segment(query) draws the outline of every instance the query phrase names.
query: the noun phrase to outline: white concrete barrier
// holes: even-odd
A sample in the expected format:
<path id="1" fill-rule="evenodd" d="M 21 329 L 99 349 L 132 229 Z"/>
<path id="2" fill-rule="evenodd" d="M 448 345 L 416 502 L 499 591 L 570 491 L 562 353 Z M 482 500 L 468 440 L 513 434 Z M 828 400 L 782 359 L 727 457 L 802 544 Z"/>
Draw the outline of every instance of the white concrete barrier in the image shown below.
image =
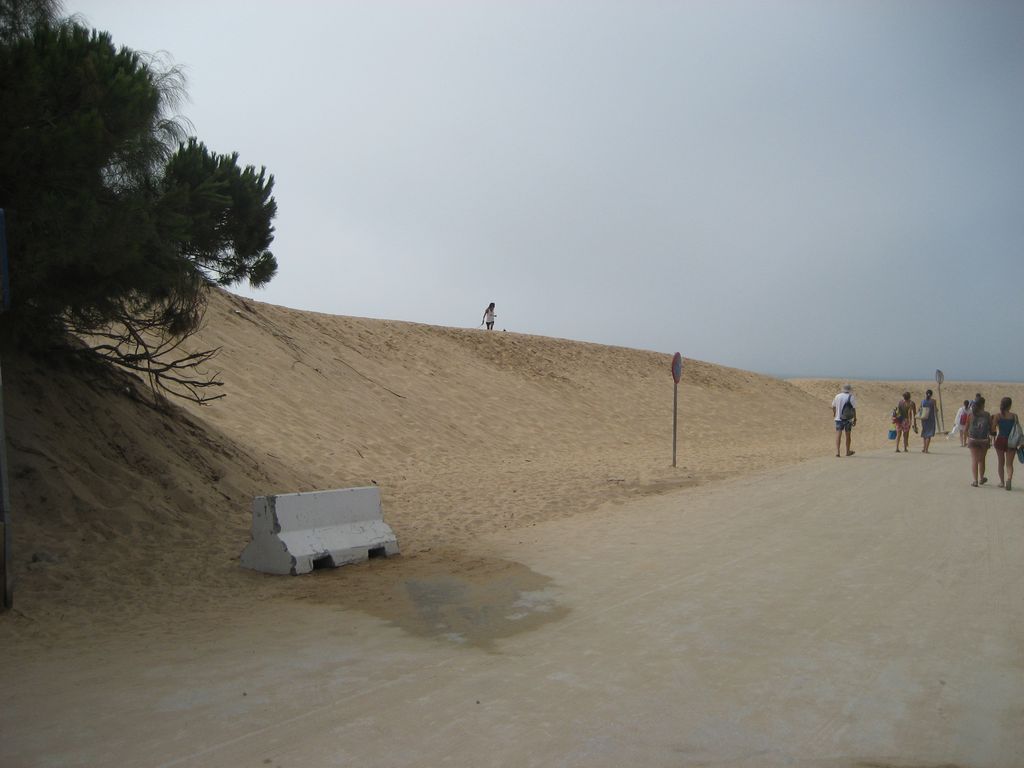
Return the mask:
<path id="1" fill-rule="evenodd" d="M 321 567 L 335 567 L 379 556 L 390 556 L 399 552 L 397 540 L 391 528 L 383 520 L 379 489 L 372 486 L 256 497 L 253 503 L 252 540 L 241 555 L 241 566 L 259 571 L 278 574 L 302 574 Z"/>

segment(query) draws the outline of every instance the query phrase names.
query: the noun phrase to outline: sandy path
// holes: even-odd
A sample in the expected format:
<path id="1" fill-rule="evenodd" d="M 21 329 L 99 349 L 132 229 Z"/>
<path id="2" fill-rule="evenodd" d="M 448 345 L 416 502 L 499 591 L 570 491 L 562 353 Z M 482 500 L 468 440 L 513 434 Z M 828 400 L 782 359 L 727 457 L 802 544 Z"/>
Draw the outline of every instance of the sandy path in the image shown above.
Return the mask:
<path id="1" fill-rule="evenodd" d="M 965 450 L 939 439 L 932 456 L 863 452 L 850 459 L 822 458 L 796 467 L 605 508 L 585 519 L 555 520 L 480 541 L 481 558 L 491 560 L 490 578 L 470 582 L 440 571 L 398 581 L 380 603 L 358 612 L 329 597 L 346 578 L 342 571 L 314 575 L 306 600 L 276 600 L 244 615 L 225 615 L 221 627 L 191 632 L 187 621 L 159 636 L 109 638 L 102 650 L 54 651 L 49 658 L 0 657 L 5 693 L 0 719 L 1 765 L 262 766 L 690 766 L 1020 765 L 1024 749 L 1024 492 L 969 488 Z M 390 564 L 373 564 L 385 582 Z"/>

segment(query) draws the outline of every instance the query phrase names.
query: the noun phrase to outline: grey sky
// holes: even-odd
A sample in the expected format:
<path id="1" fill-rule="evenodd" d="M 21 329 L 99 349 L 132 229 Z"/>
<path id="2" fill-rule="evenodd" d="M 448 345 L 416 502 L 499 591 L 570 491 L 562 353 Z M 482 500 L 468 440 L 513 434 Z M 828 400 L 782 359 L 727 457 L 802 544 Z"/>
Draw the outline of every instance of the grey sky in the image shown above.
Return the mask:
<path id="1" fill-rule="evenodd" d="M 1019 300 L 1024 274 L 1024 3 L 987 1 L 617 2 L 330 2 L 68 0 L 67 7 L 130 48 L 167 52 L 187 71 L 191 101 L 182 109 L 208 147 L 266 167 L 276 177 L 278 276 L 265 291 L 238 291 L 275 304 L 331 313 L 476 327 L 489 300 L 497 302 L 497 328 L 650 349 L 776 374 L 929 378 L 938 366 L 952 379 L 1024 379 Z"/>

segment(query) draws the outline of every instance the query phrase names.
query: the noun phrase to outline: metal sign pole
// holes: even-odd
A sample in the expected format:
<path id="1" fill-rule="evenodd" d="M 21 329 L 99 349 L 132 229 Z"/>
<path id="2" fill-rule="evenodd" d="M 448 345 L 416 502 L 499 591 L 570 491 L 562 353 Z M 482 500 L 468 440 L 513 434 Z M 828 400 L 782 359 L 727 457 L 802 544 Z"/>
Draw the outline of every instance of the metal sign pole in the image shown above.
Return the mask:
<path id="1" fill-rule="evenodd" d="M 674 382 L 673 393 L 673 430 L 672 453 L 672 466 L 677 467 L 677 412 L 678 390 L 678 384 Z"/>
<path id="2" fill-rule="evenodd" d="M 0 579 L 2 583 L 4 608 L 13 609 L 13 593 L 14 579 L 12 553 L 11 509 L 8 476 L 8 466 L 6 450 L 5 422 L 3 400 L 2 370 L 0 370 L 0 514 L 3 529 L 2 564 L 0 564 Z M 0 302 L 0 313 L 10 308 L 10 291 L 8 275 L 8 258 L 6 240 L 6 221 L 4 209 L 0 208 L 0 289 L 2 289 L 2 302 Z"/>
<path id="3" fill-rule="evenodd" d="M 673 399 L 673 426 L 672 449 L 672 466 L 674 469 L 677 465 L 677 418 L 678 386 L 681 378 L 682 368 L 682 357 L 678 352 L 673 356 L 671 368 L 674 382 Z"/>
<path id="4" fill-rule="evenodd" d="M 937 388 L 938 392 L 939 408 L 939 431 L 945 434 L 943 412 L 941 389 L 941 385 L 938 385 Z"/>
<path id="5" fill-rule="evenodd" d="M 0 505 L 2 509 L 3 539 L 3 556 L 2 571 L 3 603 L 5 608 L 9 609 L 13 608 L 13 595 L 14 579 L 12 553 L 12 535 L 10 515 L 11 506 L 10 501 L 6 447 L 5 423 L 3 405 L 3 395 L 2 370 L 0 370 Z"/>
<path id="6" fill-rule="evenodd" d="M 6 239 L 6 216 L 4 208 L 0 208 L 0 292 L 2 292 L 2 304 L 0 304 L 0 311 L 5 311 L 10 309 L 10 305 L 11 297 L 10 293 L 9 272 L 8 255 Z"/>

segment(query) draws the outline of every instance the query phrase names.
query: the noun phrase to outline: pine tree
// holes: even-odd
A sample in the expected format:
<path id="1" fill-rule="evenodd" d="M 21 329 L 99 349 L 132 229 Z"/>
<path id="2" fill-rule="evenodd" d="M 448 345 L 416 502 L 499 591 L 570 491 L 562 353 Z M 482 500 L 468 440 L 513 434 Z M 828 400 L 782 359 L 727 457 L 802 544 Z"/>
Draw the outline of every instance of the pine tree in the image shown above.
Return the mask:
<path id="1" fill-rule="evenodd" d="M 215 155 L 195 138 L 186 139 L 186 124 L 172 115 L 184 91 L 180 73 L 134 50 L 116 47 L 107 33 L 88 30 L 73 21 L 56 19 L 57 3 L 0 0 L 0 206 L 7 212 L 12 310 L 1 318 L 5 331 L 24 344 L 49 345 L 67 331 L 106 339 L 95 350 L 117 362 L 150 375 L 155 386 L 182 385 L 187 396 L 203 400 L 186 373 L 198 364 L 194 356 L 185 356 L 182 366 L 161 358 L 200 326 L 206 285 L 266 284 L 278 268 L 270 250 L 276 206 L 272 193 L 273 177 L 251 166 L 239 168 L 237 154 Z M 213 354 L 201 352 L 200 363 Z"/>

